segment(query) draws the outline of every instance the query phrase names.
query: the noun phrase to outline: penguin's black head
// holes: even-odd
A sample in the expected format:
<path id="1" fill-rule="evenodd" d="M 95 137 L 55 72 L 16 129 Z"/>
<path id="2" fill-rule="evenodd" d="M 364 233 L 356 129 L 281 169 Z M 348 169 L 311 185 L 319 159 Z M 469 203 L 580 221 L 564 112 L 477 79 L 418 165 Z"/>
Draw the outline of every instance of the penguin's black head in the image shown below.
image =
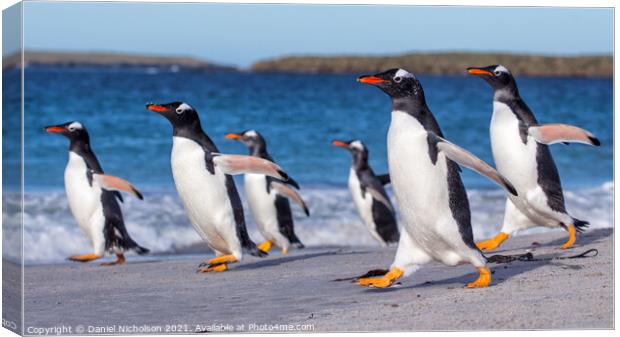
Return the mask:
<path id="1" fill-rule="evenodd" d="M 391 97 L 396 98 L 410 97 L 424 99 L 424 94 L 421 85 L 417 78 L 411 73 L 403 69 L 391 69 L 384 72 L 373 75 L 364 75 L 357 78 L 358 82 L 373 85 L 379 88 Z"/>
<path id="2" fill-rule="evenodd" d="M 49 133 L 57 133 L 69 138 L 71 142 L 81 141 L 87 143 L 89 142 L 89 136 L 87 131 L 85 127 L 80 122 L 76 121 L 72 121 L 63 124 L 48 126 L 43 129 Z"/>
<path id="3" fill-rule="evenodd" d="M 496 91 L 510 90 L 516 90 L 516 83 L 510 71 L 505 67 L 501 65 L 493 65 L 489 66 L 480 68 L 474 67 L 467 68 L 468 73 L 474 75 L 480 76 L 482 78 Z"/>
<path id="4" fill-rule="evenodd" d="M 355 140 L 347 141 L 337 140 L 333 140 L 331 145 L 344 148 L 350 151 L 353 157 L 354 163 L 359 166 L 360 165 L 364 165 L 367 163 L 368 155 L 368 149 L 365 145 L 361 140 Z"/>
<path id="5" fill-rule="evenodd" d="M 228 139 L 233 139 L 238 141 L 242 143 L 247 146 L 251 154 L 257 154 L 266 151 L 266 143 L 264 139 L 260 133 L 254 130 L 248 130 L 238 133 L 229 133 L 224 136 Z"/>
<path id="6" fill-rule="evenodd" d="M 200 126 L 200 120 L 197 112 L 193 107 L 186 103 L 182 102 L 171 102 L 173 103 L 158 104 L 150 103 L 146 104 L 146 108 L 163 116 L 172 124 L 174 128 L 189 128 L 195 126 Z"/>

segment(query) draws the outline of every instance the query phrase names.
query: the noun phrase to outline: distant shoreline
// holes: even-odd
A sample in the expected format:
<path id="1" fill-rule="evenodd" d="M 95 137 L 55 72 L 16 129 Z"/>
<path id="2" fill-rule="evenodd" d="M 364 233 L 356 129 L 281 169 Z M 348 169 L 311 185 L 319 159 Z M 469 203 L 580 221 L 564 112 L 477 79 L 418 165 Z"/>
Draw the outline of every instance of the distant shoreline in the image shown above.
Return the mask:
<path id="1" fill-rule="evenodd" d="M 376 56 L 343 55 L 335 56 L 288 56 L 255 62 L 247 69 L 217 63 L 192 57 L 178 56 L 155 56 L 132 54 L 96 52 L 91 53 L 26 51 L 24 57 L 26 65 L 78 67 L 83 66 L 116 67 L 151 67 L 205 71 L 222 71 L 235 72 L 247 71 L 257 73 L 333 74 L 359 74 L 379 71 L 395 67 L 407 69 L 423 75 L 464 75 L 466 67 L 502 64 L 508 67 L 516 76 L 551 77 L 598 77 L 609 78 L 613 77 L 613 55 L 558 56 L 496 53 L 467 53 L 461 52 L 439 53 L 411 53 L 398 55 Z M 13 54 L 3 59 L 3 69 L 19 66 L 20 54 Z"/>
<path id="2" fill-rule="evenodd" d="M 602 55 L 580 56 L 556 56 L 517 54 L 485 53 L 472 53 L 454 52 L 452 53 L 412 53 L 399 55 L 383 56 L 292 56 L 257 62 L 252 65 L 250 70 L 254 72 L 307 73 L 317 74 L 326 73 L 355 73 L 360 74 L 376 72 L 392 68 L 403 68 L 413 71 L 417 74 L 432 75 L 459 75 L 466 74 L 467 67 L 501 64 L 509 68 L 516 76 L 553 77 L 613 77 L 613 57 Z"/>
<path id="3" fill-rule="evenodd" d="M 210 71 L 237 71 L 238 69 L 233 66 L 217 64 L 212 62 L 191 57 L 179 56 L 156 56 L 133 54 L 114 53 L 92 52 L 94 53 L 54 52 L 26 51 L 24 54 L 24 61 L 27 66 L 33 65 L 74 67 L 81 66 L 122 67 L 167 67 L 183 69 Z M 10 67 L 17 67 L 20 62 L 21 54 L 13 54 L 3 59 L 3 69 Z"/>

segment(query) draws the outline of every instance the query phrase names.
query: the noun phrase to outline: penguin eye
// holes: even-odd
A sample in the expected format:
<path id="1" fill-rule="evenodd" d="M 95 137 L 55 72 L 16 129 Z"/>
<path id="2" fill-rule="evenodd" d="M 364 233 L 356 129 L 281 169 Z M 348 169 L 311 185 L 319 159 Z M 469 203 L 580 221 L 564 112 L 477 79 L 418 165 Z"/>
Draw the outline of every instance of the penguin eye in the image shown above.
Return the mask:
<path id="1" fill-rule="evenodd" d="M 400 83 L 402 81 L 402 77 L 398 76 L 396 76 L 395 78 L 394 76 L 394 80 L 396 83 Z"/>
<path id="2" fill-rule="evenodd" d="M 183 109 L 179 108 L 177 108 L 176 111 L 177 114 L 179 115 L 183 113 L 184 111 Z"/>
<path id="3" fill-rule="evenodd" d="M 71 126 L 67 129 L 71 132 L 75 131 L 76 128 L 72 126 Z"/>
<path id="4" fill-rule="evenodd" d="M 498 76 L 502 73 L 498 70 L 495 70 L 494 73 L 497 77 Z"/>

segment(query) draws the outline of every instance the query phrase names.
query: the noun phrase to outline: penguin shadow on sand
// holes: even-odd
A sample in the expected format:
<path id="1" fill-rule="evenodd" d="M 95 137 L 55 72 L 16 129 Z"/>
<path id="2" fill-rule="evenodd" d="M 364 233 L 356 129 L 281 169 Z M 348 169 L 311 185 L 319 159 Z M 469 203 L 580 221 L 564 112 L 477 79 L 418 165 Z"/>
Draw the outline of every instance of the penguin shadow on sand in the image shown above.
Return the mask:
<path id="1" fill-rule="evenodd" d="M 577 238 L 575 243 L 572 249 L 566 250 L 566 252 L 575 252 L 575 254 L 585 247 L 583 246 L 600 242 L 613 235 L 613 229 L 597 229 L 595 230 L 587 230 L 583 233 L 577 234 Z M 561 238 L 549 242 L 542 245 L 544 247 L 549 246 L 556 247 L 562 244 L 565 240 L 565 238 Z"/>
<path id="2" fill-rule="evenodd" d="M 328 251 L 322 251 L 324 252 L 308 253 L 309 254 L 301 253 L 298 255 L 292 255 L 278 256 L 274 258 L 269 259 L 265 259 L 254 262 L 236 266 L 230 271 L 237 271 L 258 269 L 260 268 L 277 266 L 288 263 L 297 261 L 301 261 L 320 257 L 324 256 L 328 256 L 343 255 L 352 254 L 352 252 Z"/>
<path id="3" fill-rule="evenodd" d="M 498 254 L 505 255 L 507 251 L 516 256 L 531 252 L 536 260 L 528 261 L 515 261 L 504 263 L 489 263 L 488 265 L 491 270 L 493 279 L 490 287 L 496 286 L 521 274 L 525 274 L 541 267 L 549 265 L 555 267 L 564 269 L 579 270 L 583 268 L 583 264 L 567 263 L 561 260 L 573 256 L 584 253 L 588 249 L 597 247 L 584 247 L 599 242 L 614 234 L 612 229 L 602 229 L 580 235 L 577 242 L 572 249 L 566 250 L 561 250 L 557 248 L 565 242 L 565 238 L 561 238 L 539 245 L 535 245 L 511 248 L 483 253 L 487 258 Z M 464 285 L 476 278 L 477 273 L 473 271 L 459 276 L 450 277 L 441 279 L 435 279 L 421 283 L 416 283 L 416 275 L 415 273 L 406 285 L 401 283 L 389 288 L 381 289 L 368 288 L 363 291 L 368 292 L 384 292 L 397 291 L 401 289 L 434 287 L 435 286 L 442 286 L 448 289 L 454 289 L 465 288 Z M 419 279 L 424 279 L 424 274 L 418 274 Z"/>
<path id="4" fill-rule="evenodd" d="M 424 274 L 419 272 L 415 274 L 411 278 L 403 280 L 401 283 L 397 283 L 393 286 L 388 288 L 365 288 L 363 292 L 388 292 L 416 288 L 418 289 L 430 287 L 441 287 L 452 290 L 453 289 L 463 291 L 477 291 L 474 289 L 467 289 L 465 285 L 478 277 L 478 273 L 472 270 L 472 272 L 458 276 L 450 277 L 441 279 L 439 278 L 428 281 L 419 282 L 427 278 Z M 487 264 L 492 274 L 492 281 L 489 287 L 494 287 L 520 274 L 527 273 L 541 267 L 552 263 L 552 261 L 544 261 L 526 262 L 516 261 L 511 263 L 501 264 Z M 439 270 L 439 274 L 443 268 L 434 270 Z"/>

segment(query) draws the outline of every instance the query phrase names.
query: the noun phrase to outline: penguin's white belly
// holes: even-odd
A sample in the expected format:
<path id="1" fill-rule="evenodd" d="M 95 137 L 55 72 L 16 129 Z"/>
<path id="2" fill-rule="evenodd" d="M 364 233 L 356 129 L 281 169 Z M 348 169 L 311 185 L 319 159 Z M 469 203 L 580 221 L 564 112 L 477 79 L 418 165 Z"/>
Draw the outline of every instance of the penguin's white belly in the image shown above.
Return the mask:
<path id="1" fill-rule="evenodd" d="M 532 138 L 528 136 L 527 144 L 523 143 L 520 133 L 518 119 L 506 104 L 499 102 L 494 102 L 494 108 L 490 131 L 493 156 L 497 170 L 513 184 L 519 194 L 518 198 L 510 198 L 517 208 L 534 223 L 526 221 L 517 221 L 517 219 L 504 219 L 508 222 L 514 222 L 511 226 L 527 228 L 535 224 L 554 227 L 558 225 L 558 221 L 563 219 L 562 215 L 557 214 L 548 207 L 546 195 L 538 183 L 537 157 L 537 142 Z"/>
<path id="2" fill-rule="evenodd" d="M 236 225 L 232 208 L 226 186 L 226 175 L 214 166 L 214 175 L 207 170 L 204 151 L 200 145 L 192 140 L 182 137 L 173 137 L 173 143 L 171 159 L 173 177 L 177 190 L 191 223 L 199 234 L 208 244 L 211 248 L 225 254 L 231 254 L 240 250 L 240 244 L 236 235 Z"/>
<path id="3" fill-rule="evenodd" d="M 435 165 L 431 162 L 427 137 L 427 132 L 417 120 L 403 112 L 393 111 L 392 120 L 388 134 L 388 150 L 389 172 L 404 223 L 403 224 L 416 246 L 435 259 L 449 265 L 453 265 L 469 260 L 472 249 L 464 243 L 458 229 L 458 225 L 449 206 L 449 190 L 447 178 L 447 168 L 445 154 L 439 153 Z"/>
<path id="4" fill-rule="evenodd" d="M 349 176 L 348 185 L 356 208 L 361 218 L 367 227 L 373 237 L 381 243 L 385 244 L 384 240 L 379 235 L 376 230 L 376 226 L 372 211 L 373 197 L 367 192 L 362 193 L 360 182 L 354 169 L 351 168 Z"/>
<path id="5" fill-rule="evenodd" d="M 267 180 L 265 175 L 259 174 L 245 174 L 244 182 L 247 200 L 253 217 L 261 234 L 269 241 L 279 243 L 277 239 L 279 231 L 277 214 L 277 210 L 275 205 L 276 193 L 273 188 L 267 194 Z"/>
<path id="6" fill-rule="evenodd" d="M 79 226 L 92 242 L 95 246 L 96 250 L 103 244 L 103 229 L 105 221 L 101 199 L 101 189 L 93 180 L 93 186 L 90 186 L 86 173 L 88 169 L 86 164 L 82 157 L 70 151 L 69 154 L 69 160 L 65 169 L 65 188 L 69 205 L 71 212 Z"/>
<path id="7" fill-rule="evenodd" d="M 523 143 L 519 129 L 519 122 L 514 114 L 506 104 L 498 102 L 494 102 L 494 110 L 490 128 L 491 136 L 492 151 L 495 163 L 499 172 L 509 179 L 518 190 L 531 190 L 538 186 L 537 181 L 538 175 L 536 157 L 537 145 L 535 140 L 530 138 L 526 144 Z"/>

